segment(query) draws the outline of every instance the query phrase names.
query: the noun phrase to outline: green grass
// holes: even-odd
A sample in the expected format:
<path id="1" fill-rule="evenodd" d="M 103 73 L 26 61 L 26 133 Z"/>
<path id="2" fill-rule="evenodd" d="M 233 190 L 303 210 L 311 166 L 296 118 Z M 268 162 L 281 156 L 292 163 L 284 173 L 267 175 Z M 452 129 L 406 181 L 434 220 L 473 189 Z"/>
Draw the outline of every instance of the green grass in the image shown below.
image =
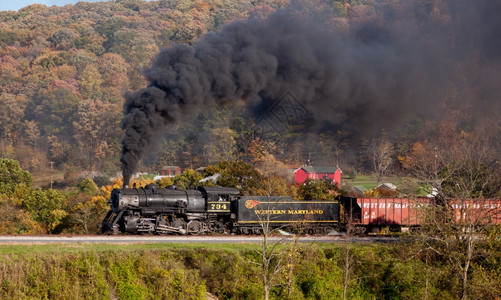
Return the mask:
<path id="1" fill-rule="evenodd" d="M 150 243 L 118 244 L 112 243 L 108 244 L 88 243 L 62 244 L 22 244 L 0 245 L 0 255 L 13 255 L 36 254 L 69 254 L 90 253 L 113 252 L 157 251 L 181 250 L 192 251 L 202 250 L 225 251 L 261 251 L 261 244 L 257 243 Z M 328 243 L 324 243 L 315 245 L 320 248 L 338 247 Z M 291 244 L 285 241 L 282 246 L 287 246 Z M 371 245 L 369 243 L 365 245 Z"/>
<path id="2" fill-rule="evenodd" d="M 374 189 L 376 186 L 376 182 L 355 182 L 354 181 L 353 186 L 362 186 L 366 189 L 368 190 L 370 189 Z"/>
<path id="3" fill-rule="evenodd" d="M 353 187 L 356 186 L 363 186 L 366 190 L 373 189 L 376 187 L 376 180 L 375 176 L 371 175 L 357 175 L 356 179 L 354 180 L 350 179 L 349 176 L 344 177 L 342 183 L 346 183 Z"/>
<path id="4" fill-rule="evenodd" d="M 131 244 L 103 244 L 81 243 L 77 243 L 73 244 L 44 244 L 28 245 L 24 244 L 6 245 L 0 245 L 0 255 L 19 254 L 31 254 L 35 253 L 44 254 L 60 254 L 110 251 L 117 252 L 128 252 L 142 250 L 197 250 L 201 249 L 216 250 L 239 251 L 258 250 L 260 246 L 259 244 L 232 244 L 210 243 L 153 243 Z"/>
<path id="5" fill-rule="evenodd" d="M 414 178 L 405 177 L 399 177 L 394 176 L 383 178 L 382 183 L 388 182 L 396 185 L 399 190 L 402 190 L 404 186 L 410 182 L 414 182 L 414 184 L 419 188 L 414 191 L 413 196 L 424 197 L 429 194 L 429 184 L 420 181 Z M 362 186 L 367 190 L 376 188 L 377 184 L 375 176 L 371 175 L 358 175 L 355 180 L 350 179 L 349 176 L 343 177 L 343 184 L 347 184 L 350 186 Z"/>
<path id="6" fill-rule="evenodd" d="M 154 177 L 158 175 L 152 174 L 144 174 L 140 176 L 139 177 L 140 180 L 145 180 L 150 179 L 148 180 L 153 180 Z"/>
<path id="7" fill-rule="evenodd" d="M 357 175 L 356 180 L 355 178 L 354 182 L 367 181 L 374 181 L 374 182 L 376 181 L 376 177 L 372 175 Z"/>

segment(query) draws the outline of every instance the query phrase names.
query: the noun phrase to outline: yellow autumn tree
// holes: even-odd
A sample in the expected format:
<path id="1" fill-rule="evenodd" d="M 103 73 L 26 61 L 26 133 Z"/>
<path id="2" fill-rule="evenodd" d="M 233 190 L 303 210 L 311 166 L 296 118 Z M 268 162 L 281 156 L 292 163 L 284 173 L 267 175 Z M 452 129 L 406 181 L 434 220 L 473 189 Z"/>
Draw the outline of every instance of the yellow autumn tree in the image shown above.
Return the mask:
<path id="1" fill-rule="evenodd" d="M 101 85 L 103 81 L 101 76 L 97 68 L 90 64 L 82 71 L 82 72 L 78 78 L 78 82 L 80 86 L 80 91 L 84 99 L 93 99 L 95 100 L 100 98 L 101 94 Z"/>
<path id="2" fill-rule="evenodd" d="M 109 208 L 107 205 L 107 199 L 100 195 L 92 197 L 89 201 L 79 203 L 72 208 L 70 213 L 73 221 L 80 225 L 82 233 L 86 234 L 91 233 L 91 228 L 97 228 L 97 223 L 101 221 L 104 214 Z"/>

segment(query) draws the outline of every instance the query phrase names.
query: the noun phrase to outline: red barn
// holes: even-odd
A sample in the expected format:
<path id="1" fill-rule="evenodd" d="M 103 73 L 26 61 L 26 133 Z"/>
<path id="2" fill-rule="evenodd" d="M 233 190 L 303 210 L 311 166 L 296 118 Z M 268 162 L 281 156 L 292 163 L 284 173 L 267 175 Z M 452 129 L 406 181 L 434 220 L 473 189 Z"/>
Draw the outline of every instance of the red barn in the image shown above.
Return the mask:
<path id="1" fill-rule="evenodd" d="M 160 171 L 160 175 L 163 176 L 168 176 L 173 177 L 177 175 L 181 175 L 181 168 L 178 166 L 164 166 Z"/>
<path id="2" fill-rule="evenodd" d="M 294 183 L 297 185 L 304 183 L 307 178 L 314 179 L 329 179 L 336 183 L 339 189 L 341 186 L 341 177 L 342 171 L 337 167 L 322 167 L 304 166 L 297 169 L 294 173 Z"/>

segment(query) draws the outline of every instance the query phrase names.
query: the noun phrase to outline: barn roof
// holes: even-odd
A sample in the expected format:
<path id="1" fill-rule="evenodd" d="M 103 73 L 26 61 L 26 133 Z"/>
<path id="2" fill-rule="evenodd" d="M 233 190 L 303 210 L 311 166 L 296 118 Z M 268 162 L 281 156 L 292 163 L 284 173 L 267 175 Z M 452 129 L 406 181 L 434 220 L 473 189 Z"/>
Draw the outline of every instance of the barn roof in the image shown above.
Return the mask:
<path id="1" fill-rule="evenodd" d="M 174 170 L 179 168 L 180 170 L 180 167 L 178 166 L 164 166 L 160 169 L 163 170 Z"/>
<path id="2" fill-rule="evenodd" d="M 341 171 L 338 167 L 331 167 L 313 166 L 304 166 L 298 169 L 298 170 L 302 168 L 303 169 L 308 173 L 326 174 L 335 173 L 338 169 Z"/>
<path id="3" fill-rule="evenodd" d="M 383 189 L 396 190 L 397 188 L 394 184 L 390 183 L 383 183 L 379 185 L 375 188 L 378 189 L 382 188 Z"/>

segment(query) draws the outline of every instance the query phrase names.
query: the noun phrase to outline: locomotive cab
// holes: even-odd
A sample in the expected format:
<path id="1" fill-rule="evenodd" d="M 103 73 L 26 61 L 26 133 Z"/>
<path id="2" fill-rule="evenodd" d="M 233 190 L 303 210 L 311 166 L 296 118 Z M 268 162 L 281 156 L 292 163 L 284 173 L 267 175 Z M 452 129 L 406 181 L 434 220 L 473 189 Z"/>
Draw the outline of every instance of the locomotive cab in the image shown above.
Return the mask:
<path id="1" fill-rule="evenodd" d="M 203 194 L 206 199 L 206 209 L 207 213 L 217 214 L 222 215 L 230 215 L 232 210 L 232 204 L 235 200 L 239 198 L 240 194 L 239 190 L 234 188 L 214 187 L 199 187 L 199 189 Z"/>
<path id="2" fill-rule="evenodd" d="M 215 187 L 199 187 L 198 190 L 201 191 L 204 196 L 207 200 L 209 202 L 225 201 L 229 202 L 234 200 L 240 195 L 240 191 L 239 190 L 235 188 Z"/>

